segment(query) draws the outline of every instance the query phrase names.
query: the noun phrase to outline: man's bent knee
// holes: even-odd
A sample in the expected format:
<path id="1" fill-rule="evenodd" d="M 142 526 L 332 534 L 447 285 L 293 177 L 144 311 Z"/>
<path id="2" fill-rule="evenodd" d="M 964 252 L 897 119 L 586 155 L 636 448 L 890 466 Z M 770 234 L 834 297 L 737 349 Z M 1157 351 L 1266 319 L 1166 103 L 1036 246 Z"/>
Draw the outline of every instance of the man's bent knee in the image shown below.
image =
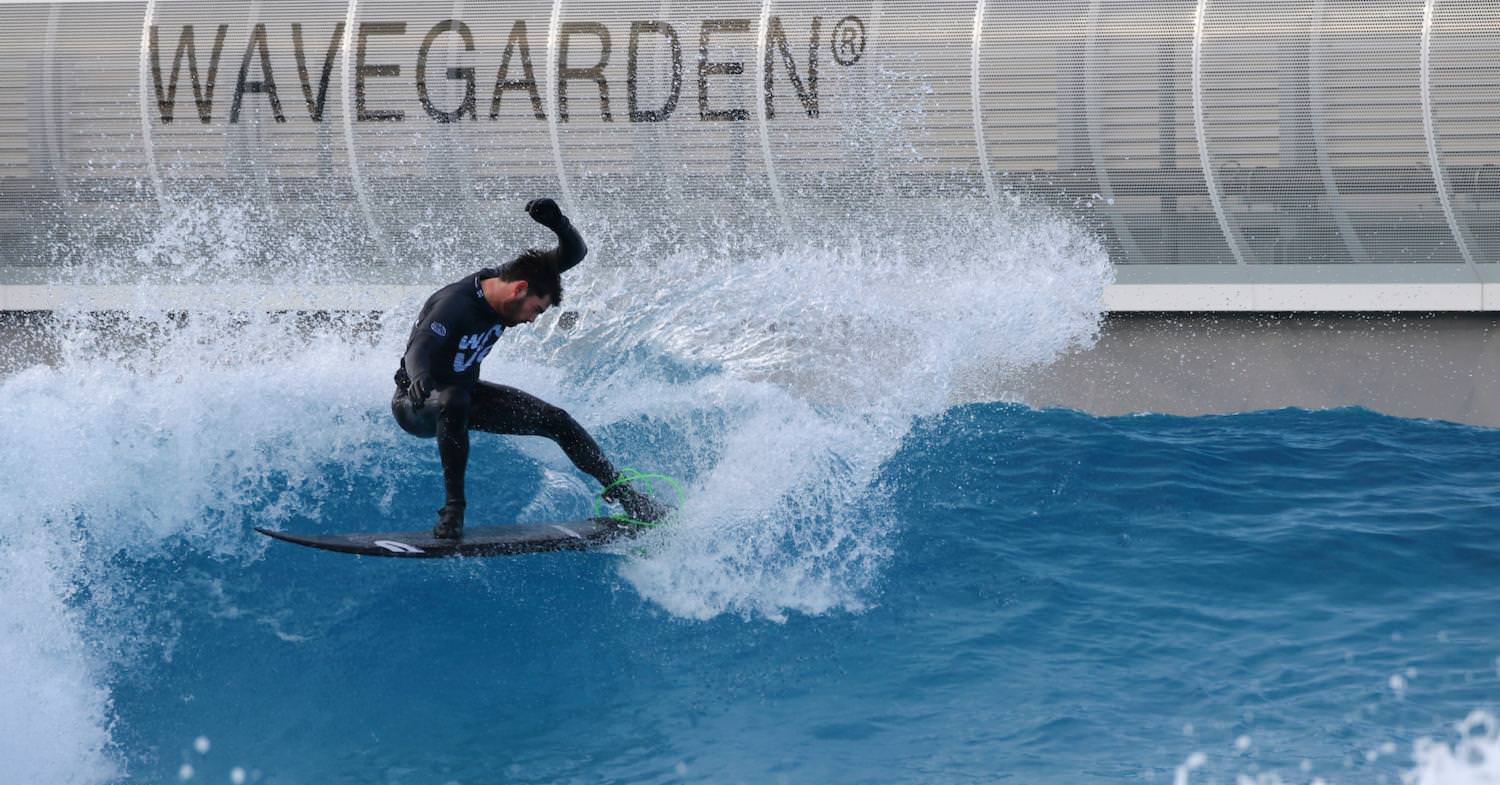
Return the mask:
<path id="1" fill-rule="evenodd" d="M 452 423 L 466 422 L 471 404 L 471 395 L 464 388 L 452 387 L 435 391 L 419 407 L 403 393 L 398 393 L 391 402 L 392 412 L 400 427 L 408 433 L 421 438 L 434 438 L 437 434 L 440 419 Z"/>
<path id="2" fill-rule="evenodd" d="M 428 397 L 428 405 L 435 408 L 440 416 L 447 417 L 467 417 L 469 408 L 472 403 L 472 396 L 462 387 L 444 387 Z"/>
<path id="3" fill-rule="evenodd" d="M 434 438 L 437 430 L 436 410 L 429 407 L 416 408 L 404 392 L 398 392 L 391 401 L 391 411 L 399 426 L 408 434 L 421 438 Z"/>
<path id="4" fill-rule="evenodd" d="M 460 387 L 442 388 L 431 395 L 426 405 L 433 408 L 440 419 L 449 420 L 466 420 L 471 407 L 472 397 L 467 389 Z"/>

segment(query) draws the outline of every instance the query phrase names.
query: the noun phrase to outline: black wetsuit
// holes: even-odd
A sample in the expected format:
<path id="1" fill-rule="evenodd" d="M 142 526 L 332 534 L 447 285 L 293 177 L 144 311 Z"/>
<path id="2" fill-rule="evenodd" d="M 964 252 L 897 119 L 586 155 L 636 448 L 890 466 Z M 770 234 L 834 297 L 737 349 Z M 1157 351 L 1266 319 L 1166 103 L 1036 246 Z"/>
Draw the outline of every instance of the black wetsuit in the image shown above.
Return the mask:
<path id="1" fill-rule="evenodd" d="M 499 434 L 547 436 L 557 442 L 576 466 L 606 485 L 616 480 L 616 472 L 593 439 L 567 412 L 515 388 L 479 381 L 480 364 L 505 330 L 499 315 L 483 296 L 482 280 L 499 276 L 499 270 L 488 267 L 436 291 L 424 304 L 409 336 L 406 351 L 395 377 L 396 389 L 391 406 L 396 420 L 407 433 L 426 438 L 436 437 L 443 468 L 446 506 L 465 506 L 464 480 L 468 457 L 470 429 Z M 565 216 L 552 228 L 559 237 L 559 247 L 549 253 L 561 273 L 577 265 L 588 252 L 585 243 Z M 410 396 L 411 379 L 428 378 L 431 395 L 419 405 Z"/>

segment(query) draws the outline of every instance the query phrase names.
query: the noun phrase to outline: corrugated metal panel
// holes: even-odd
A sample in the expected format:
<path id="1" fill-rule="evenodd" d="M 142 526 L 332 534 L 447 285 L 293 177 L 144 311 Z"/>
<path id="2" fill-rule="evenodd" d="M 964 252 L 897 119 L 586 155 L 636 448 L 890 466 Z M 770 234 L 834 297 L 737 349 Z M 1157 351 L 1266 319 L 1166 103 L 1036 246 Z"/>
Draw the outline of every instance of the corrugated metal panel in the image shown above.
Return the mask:
<path id="1" fill-rule="evenodd" d="M 1455 211 L 1477 262 L 1500 262 L 1500 124 L 1500 15 L 1492 6 L 1483 4 L 1435 3 L 1431 32 L 1431 89 L 1434 130 Z"/>
<path id="2" fill-rule="evenodd" d="M 87 253 L 138 251 L 164 204 L 233 203 L 214 219 L 285 231 L 245 231 L 242 248 L 274 278 L 275 266 L 302 252 L 349 261 L 329 279 L 375 267 L 393 283 L 417 274 L 388 267 L 399 259 L 497 255 L 534 239 L 512 220 L 516 202 L 539 193 L 560 194 L 572 208 L 619 227 L 667 209 L 678 227 L 761 235 L 812 231 L 821 222 L 876 214 L 913 197 L 989 202 L 1002 211 L 1014 196 L 1046 205 L 1100 234 L 1118 264 L 1277 265 L 1372 263 L 1493 264 L 1500 258 L 1500 7 L 1481 0 L 937 0 L 922 2 L 780 0 L 274 1 L 152 0 L 148 2 L 0 3 L 0 213 L 5 266 L 47 267 Z"/>

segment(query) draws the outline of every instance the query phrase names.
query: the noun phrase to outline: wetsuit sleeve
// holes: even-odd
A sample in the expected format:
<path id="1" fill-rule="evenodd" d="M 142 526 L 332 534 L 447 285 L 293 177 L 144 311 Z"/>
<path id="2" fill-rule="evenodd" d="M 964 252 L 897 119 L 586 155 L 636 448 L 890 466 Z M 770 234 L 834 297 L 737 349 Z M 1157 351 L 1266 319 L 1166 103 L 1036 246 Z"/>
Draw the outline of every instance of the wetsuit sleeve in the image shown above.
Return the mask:
<path id="1" fill-rule="evenodd" d="M 578 264 L 587 255 L 587 246 L 581 236 L 553 199 L 545 197 L 531 200 L 524 208 L 533 220 L 549 228 L 558 236 L 559 244 L 557 248 L 547 252 L 559 274 L 567 271 Z"/>
<path id="2" fill-rule="evenodd" d="M 558 224 L 552 228 L 559 238 L 559 245 L 555 252 L 557 268 L 559 273 L 565 272 L 578 264 L 586 255 L 588 251 L 586 244 L 581 235 L 573 226 L 568 218 L 562 217 Z"/>
<path id="3" fill-rule="evenodd" d="M 433 377 L 435 369 L 449 363 L 462 328 L 459 323 L 462 313 L 456 298 L 449 297 L 438 302 L 421 317 L 404 355 L 404 366 L 410 379 Z"/>

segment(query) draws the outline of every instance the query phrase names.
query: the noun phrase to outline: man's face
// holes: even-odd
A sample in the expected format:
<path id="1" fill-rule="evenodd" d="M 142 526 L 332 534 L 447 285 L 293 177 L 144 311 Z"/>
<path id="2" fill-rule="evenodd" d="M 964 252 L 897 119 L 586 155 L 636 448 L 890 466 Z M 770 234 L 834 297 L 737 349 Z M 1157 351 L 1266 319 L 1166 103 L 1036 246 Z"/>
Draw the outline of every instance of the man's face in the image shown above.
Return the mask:
<path id="1" fill-rule="evenodd" d="M 552 298 L 533 295 L 523 290 L 518 297 L 511 301 L 510 308 L 503 311 L 502 315 L 508 323 L 507 326 L 531 323 L 550 307 Z"/>

